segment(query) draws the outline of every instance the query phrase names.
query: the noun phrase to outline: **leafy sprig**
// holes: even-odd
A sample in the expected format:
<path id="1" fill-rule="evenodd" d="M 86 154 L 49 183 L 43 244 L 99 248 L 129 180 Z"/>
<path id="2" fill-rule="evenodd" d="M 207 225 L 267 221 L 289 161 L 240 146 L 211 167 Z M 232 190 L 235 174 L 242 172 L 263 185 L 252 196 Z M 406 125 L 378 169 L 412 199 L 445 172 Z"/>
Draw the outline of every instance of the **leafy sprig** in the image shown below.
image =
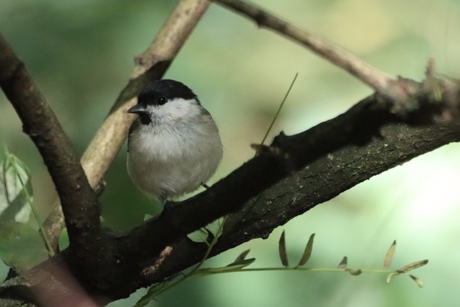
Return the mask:
<path id="1" fill-rule="evenodd" d="M 33 201 L 33 193 L 30 173 L 25 163 L 13 154 L 8 151 L 6 145 L 2 145 L 3 149 L 0 153 L 0 244 L 2 247 L 0 251 L 0 259 L 4 261 L 7 265 L 19 272 L 26 270 L 47 257 L 55 255 L 42 228 L 42 222 Z M 39 229 L 39 232 L 31 225 L 30 216 L 31 212 Z"/>
<path id="2" fill-rule="evenodd" d="M 410 263 L 398 269 L 390 269 L 395 253 L 396 241 L 391 244 L 384 259 L 383 268 L 379 269 L 357 269 L 348 267 L 348 257 L 343 257 L 337 267 L 305 267 L 312 256 L 315 234 L 311 234 L 306 245 L 303 253 L 296 266 L 289 266 L 288 256 L 284 230 L 281 235 L 278 244 L 279 256 L 282 267 L 247 268 L 257 260 L 254 258 L 246 258 L 251 250 L 249 249 L 245 250 L 236 257 L 234 261 L 225 266 L 213 268 L 202 268 L 202 265 L 209 255 L 213 247 L 217 242 L 217 238 L 221 235 L 223 228 L 223 222 L 218 234 L 213 236 L 215 238 L 208 244 L 208 248 L 202 260 L 189 272 L 180 276 L 173 280 L 169 280 L 155 285 L 150 288 L 147 293 L 136 305 L 135 307 L 144 306 L 150 301 L 157 298 L 160 294 L 170 289 L 178 284 L 187 280 L 218 274 L 230 273 L 253 272 L 282 271 L 298 271 L 321 272 L 332 272 L 339 273 L 346 272 L 354 276 L 358 276 L 364 273 L 383 274 L 387 274 L 386 282 L 389 283 L 394 276 L 403 275 L 409 276 L 419 287 L 423 287 L 423 283 L 419 278 L 407 273 L 428 264 L 428 260 L 423 260 Z"/>

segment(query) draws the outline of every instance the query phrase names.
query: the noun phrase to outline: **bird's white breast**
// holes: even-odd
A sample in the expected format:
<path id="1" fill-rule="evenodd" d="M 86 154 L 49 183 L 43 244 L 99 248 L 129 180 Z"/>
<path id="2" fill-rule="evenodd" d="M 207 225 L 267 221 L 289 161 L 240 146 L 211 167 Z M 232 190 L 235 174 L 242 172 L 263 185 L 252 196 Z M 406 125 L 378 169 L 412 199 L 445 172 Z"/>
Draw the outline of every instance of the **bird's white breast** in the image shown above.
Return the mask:
<path id="1" fill-rule="evenodd" d="M 207 111 L 201 112 L 195 105 L 192 109 L 187 101 L 179 101 L 175 104 L 170 102 L 158 109 L 156 113 L 152 114 L 154 125 L 142 125 L 136 130 L 131 133 L 128 157 L 128 171 L 133 181 L 145 194 L 162 199 L 181 195 L 195 190 L 212 176 L 217 168 L 222 157 L 222 146 L 217 127 Z"/>

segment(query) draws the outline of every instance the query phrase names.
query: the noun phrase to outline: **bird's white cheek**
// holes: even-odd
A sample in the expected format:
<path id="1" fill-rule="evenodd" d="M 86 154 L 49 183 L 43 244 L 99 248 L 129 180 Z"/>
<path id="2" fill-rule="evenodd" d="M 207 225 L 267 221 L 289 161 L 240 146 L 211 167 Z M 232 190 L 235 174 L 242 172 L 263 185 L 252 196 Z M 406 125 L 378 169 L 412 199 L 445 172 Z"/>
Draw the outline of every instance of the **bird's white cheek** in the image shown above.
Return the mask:
<path id="1" fill-rule="evenodd" d="M 161 107 L 162 116 L 169 119 L 174 122 L 182 121 L 183 122 L 189 118 L 190 119 L 194 118 L 200 115 L 200 109 L 197 104 L 196 100 L 187 100 L 180 98 L 170 101 Z"/>

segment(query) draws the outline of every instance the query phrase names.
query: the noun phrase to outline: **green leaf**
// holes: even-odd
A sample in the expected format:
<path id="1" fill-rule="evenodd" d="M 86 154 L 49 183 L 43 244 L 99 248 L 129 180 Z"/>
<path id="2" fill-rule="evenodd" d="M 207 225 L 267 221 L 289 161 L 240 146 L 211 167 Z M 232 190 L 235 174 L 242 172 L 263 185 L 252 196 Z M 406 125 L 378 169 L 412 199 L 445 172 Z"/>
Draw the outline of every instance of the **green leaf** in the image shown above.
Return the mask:
<path id="1" fill-rule="evenodd" d="M 393 272 L 389 273 L 386 279 L 386 283 L 390 283 L 393 276 L 396 276 L 400 274 L 401 273 L 396 272 Z"/>
<path id="2" fill-rule="evenodd" d="M 396 246 L 396 241 L 395 239 L 389 248 L 386 254 L 384 261 L 384 268 L 388 269 L 390 267 L 393 260 Z"/>
<path id="3" fill-rule="evenodd" d="M 31 268 L 35 265 L 47 259 L 48 253 L 38 232 L 30 226 L 26 224 L 10 222 L 10 223 L 2 223 L 2 229 L 10 228 L 6 236 L 4 232 L 0 237 L 0 258 L 9 266 L 13 268 L 18 272 L 22 272 Z"/>
<path id="4" fill-rule="evenodd" d="M 0 164 L 0 258 L 9 266 L 20 272 L 27 270 L 47 258 L 47 253 L 42 239 L 36 230 L 27 224 L 29 221 L 32 209 L 31 205 L 32 201 L 32 189 L 29 171 L 23 162 L 8 152 L 5 147 L 3 159 Z"/>
<path id="5" fill-rule="evenodd" d="M 238 255 L 234 262 L 234 263 L 237 262 L 244 260 L 250 251 L 250 249 L 248 249 L 244 251 L 239 255 Z"/>
<path id="6" fill-rule="evenodd" d="M 11 154 L 7 153 L 5 158 L 0 165 L 0 228 L 3 222 L 11 222 L 26 223 L 29 221 L 31 210 L 29 203 L 32 197 L 32 189 L 30 175 L 27 168 L 21 161 Z"/>
<path id="7" fill-rule="evenodd" d="M 313 234 L 315 233 L 311 234 L 304 250 L 304 252 L 299 262 L 298 267 L 301 266 L 305 265 L 311 257 L 314 240 L 315 234 Z"/>
<path id="8" fill-rule="evenodd" d="M 209 244 L 214 238 L 218 238 L 222 234 L 223 228 L 224 218 L 220 218 L 216 220 L 198 230 L 187 235 L 188 238 L 192 241 L 198 243 L 204 243 Z"/>
<path id="9" fill-rule="evenodd" d="M 205 229 L 207 228 L 203 227 L 198 230 L 191 233 L 186 236 L 192 241 L 198 243 L 207 243 L 209 242 L 208 238 L 209 232 Z"/>
<path id="10" fill-rule="evenodd" d="M 230 264 L 225 267 L 221 268 L 217 268 L 217 272 L 224 272 L 232 270 L 239 270 L 250 265 L 251 264 L 257 259 L 254 258 L 250 258 L 242 260 Z"/>
<path id="11" fill-rule="evenodd" d="M 414 276 L 409 274 L 409 277 L 417 284 L 419 288 L 423 288 L 423 286 L 424 286 L 422 281 L 418 278 Z"/>
<path id="12" fill-rule="evenodd" d="M 8 151 L 5 145 L 4 153 L 5 157 L 0 166 L 0 198 L 0 237 L 4 238 L 8 236 L 8 232 L 13 228 L 11 222 L 17 223 L 16 227 L 22 227 L 19 223 L 28 223 L 30 216 L 32 212 L 39 227 L 41 234 L 40 238 L 47 247 L 48 253 L 51 257 L 54 253 L 44 230 L 38 214 L 33 203 L 33 194 L 29 170 L 22 161 Z M 1 225 L 10 225 L 6 229 Z"/>
<path id="13" fill-rule="evenodd" d="M 137 302 L 134 306 L 135 307 L 140 307 L 145 306 L 151 302 L 149 301 L 155 300 L 159 291 L 163 289 L 165 285 L 165 283 L 159 283 L 149 288 L 146 294 L 140 299 Z"/>
<path id="14" fill-rule="evenodd" d="M 347 267 L 347 256 L 344 256 L 340 263 L 339 262 L 338 268 L 341 269 L 346 269 Z"/>
<path id="15" fill-rule="evenodd" d="M 362 272 L 362 270 L 360 269 L 347 269 L 347 270 L 351 275 L 356 276 L 360 275 Z"/>
<path id="16" fill-rule="evenodd" d="M 412 270 L 416 269 L 425 265 L 428 263 L 428 260 L 420 260 L 422 261 L 417 261 L 409 264 L 397 270 L 398 273 L 406 273 Z"/>
<path id="17" fill-rule="evenodd" d="M 285 238 L 285 231 L 283 230 L 279 240 L 279 254 L 281 262 L 284 267 L 288 267 L 289 265 L 287 254 Z"/>

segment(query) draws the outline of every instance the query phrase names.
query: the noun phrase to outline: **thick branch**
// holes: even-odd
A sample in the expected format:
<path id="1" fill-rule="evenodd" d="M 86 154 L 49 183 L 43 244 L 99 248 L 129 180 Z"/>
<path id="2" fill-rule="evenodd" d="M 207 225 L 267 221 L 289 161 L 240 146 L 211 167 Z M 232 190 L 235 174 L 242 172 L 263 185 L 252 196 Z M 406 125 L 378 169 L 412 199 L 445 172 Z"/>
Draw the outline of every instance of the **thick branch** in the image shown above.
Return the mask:
<path id="1" fill-rule="evenodd" d="M 367 98 L 342 115 L 297 135 L 289 136 L 279 135 L 265 153 L 249 161 L 206 191 L 184 202 L 170 205 L 162 215 L 135 229 L 125 236 L 115 237 L 113 242 L 116 260 L 116 266 L 105 265 L 101 270 L 114 272 L 107 288 L 93 287 L 99 283 L 92 281 L 89 285 L 84 279 L 79 281 L 96 297 L 104 297 L 109 301 L 124 297 L 140 287 L 159 281 L 180 271 L 201 259 L 205 248 L 204 244 L 191 243 L 184 235 L 188 232 L 203 226 L 212 220 L 224 214 L 237 212 L 230 215 L 223 234 L 212 254 L 216 254 L 254 238 L 266 238 L 273 229 L 300 214 L 375 175 L 436 148 L 460 140 L 460 122 L 458 117 L 446 122 L 436 121 L 437 114 L 443 114 L 454 108 L 458 109 L 458 89 L 450 88 L 444 92 L 442 101 L 433 100 L 421 90 L 424 85 L 411 82 L 412 88 L 420 89 L 419 94 L 413 97 L 423 108 L 410 112 L 404 119 L 392 112 L 392 104 L 376 95 Z M 166 245 L 171 245 L 159 267 L 152 268 L 159 253 Z M 33 270 L 39 274 L 49 265 L 45 263 Z M 50 262 L 57 261 L 67 255 L 67 251 Z M 457 97 L 454 104 L 452 97 Z"/>
<path id="2" fill-rule="evenodd" d="M 452 103 L 450 90 L 444 93 L 444 103 L 432 100 L 422 93 L 414 97 L 423 107 L 402 118 L 392 112 L 392 103 L 375 95 L 364 100 L 345 113 L 298 135 L 290 136 L 281 135 L 276 138 L 267 152 L 249 161 L 206 191 L 186 201 L 168 206 L 161 216 L 137 228 L 117 241 L 121 258 L 129 260 L 128 269 L 123 276 L 136 280 L 132 285 L 147 285 L 165 278 L 200 260 L 204 247 L 187 241 L 183 236 L 189 232 L 203 226 L 222 215 L 234 212 L 229 219 L 224 233 L 214 251 L 216 254 L 254 238 L 266 238 L 273 229 L 302 213 L 377 174 L 441 146 L 460 139 L 460 122 L 458 118 L 447 122 L 436 122 L 437 115 L 451 111 Z M 153 262 L 158 253 L 173 242 L 169 257 L 160 268 L 148 274 L 142 272 Z M 113 294 L 129 293 L 135 289 L 129 289 L 115 287 Z M 414 90 L 422 88 L 421 84 L 409 82 Z M 459 103 L 457 94 L 456 107 Z M 156 236 L 151 233 L 162 234 Z"/>
<path id="3" fill-rule="evenodd" d="M 458 142 L 460 138 L 460 120 L 446 125 L 442 124 L 431 126 L 411 126 L 401 123 L 391 123 L 383 125 L 380 130 L 383 135 L 374 138 L 364 145 L 349 145 L 332 152 L 311 163 L 305 168 L 291 177 L 286 178 L 249 202 L 238 212 L 229 216 L 223 233 L 211 255 L 215 255 L 255 238 L 266 238 L 277 227 L 287 222 L 291 219 L 330 199 L 377 174 L 399 165 L 416 157 L 451 142 Z M 171 246 L 172 251 L 164 265 L 150 275 L 145 278 L 145 286 L 160 281 L 200 261 L 205 251 L 205 246 L 194 243 L 182 237 Z M 333 126 L 340 118 L 336 118 L 315 128 L 321 129 L 328 125 Z M 311 136 L 315 133 L 314 129 L 307 132 Z M 372 101 L 368 100 L 361 105 L 363 106 Z"/>
<path id="4" fill-rule="evenodd" d="M 93 270 L 92 265 L 98 265 L 110 253 L 101 253 L 101 239 L 103 235 L 99 221 L 100 211 L 96 196 L 89 184 L 82 168 L 70 142 L 50 106 L 21 61 L 17 57 L 4 38 L 0 35 L 0 84 L 5 94 L 15 109 L 23 124 L 23 130 L 32 140 L 40 152 L 52 178 L 61 201 L 68 231 L 71 249 L 77 254 L 82 251 L 89 251 L 95 258 L 81 266 Z M 88 241 L 87 237 L 94 238 L 92 241 Z"/>

